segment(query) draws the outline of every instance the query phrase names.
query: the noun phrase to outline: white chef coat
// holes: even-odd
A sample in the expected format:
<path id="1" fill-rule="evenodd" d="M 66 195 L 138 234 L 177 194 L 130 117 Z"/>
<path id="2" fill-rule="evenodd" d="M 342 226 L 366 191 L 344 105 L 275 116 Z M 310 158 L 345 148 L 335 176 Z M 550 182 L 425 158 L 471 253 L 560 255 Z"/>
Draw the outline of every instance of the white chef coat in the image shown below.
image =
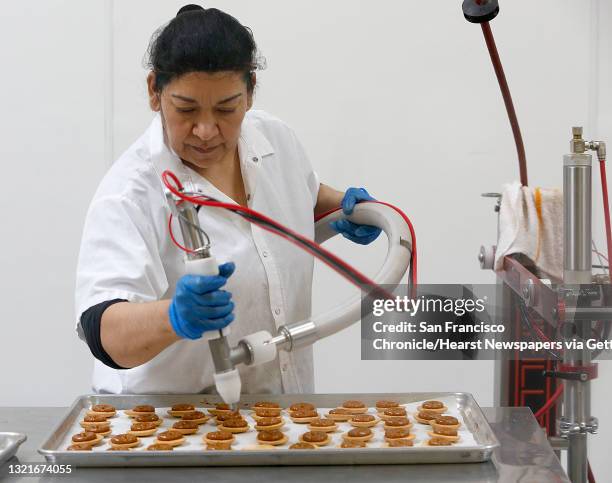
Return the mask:
<path id="1" fill-rule="evenodd" d="M 233 201 L 193 170 L 183 164 L 180 159 L 164 142 L 161 118 L 158 113 L 148 129 L 112 166 L 102 181 L 90 205 L 86 219 L 77 268 L 76 295 L 77 334 L 84 340 L 79 316 L 88 308 L 104 301 L 119 298 L 134 302 L 149 302 L 173 297 L 177 281 L 184 273 L 184 253 L 171 242 L 167 227 L 169 211 L 160 174 L 168 168 L 184 183 L 192 182 L 192 187 L 206 195 L 228 202 Z M 202 207 L 199 212 L 200 223 L 211 239 L 212 253 L 219 263 L 234 261 L 237 268 L 224 288 L 233 294 L 235 320 L 231 324 L 230 342 L 235 345 L 241 337 L 260 330 L 267 330 L 274 334 L 279 326 L 308 319 L 311 315 L 312 257 L 285 240 L 249 223 L 236 214 L 219 208 Z M 318 178 L 294 132 L 280 120 L 262 111 L 251 110 L 245 115 L 238 144 L 240 164 L 249 206 L 309 238 L 314 238 L 313 208 L 316 203 L 319 185 Z M 93 390 L 102 393 L 192 393 L 213 391 L 213 365 L 207 341 L 182 339 L 168 347 L 150 361 L 132 369 L 115 370 L 96 360 L 93 375 Z M 240 366 L 244 393 L 314 393 L 312 347 L 288 352 L 281 351 L 277 360 L 256 367 Z M 178 223 L 173 220 L 173 231 L 178 240 L 182 240 Z"/>

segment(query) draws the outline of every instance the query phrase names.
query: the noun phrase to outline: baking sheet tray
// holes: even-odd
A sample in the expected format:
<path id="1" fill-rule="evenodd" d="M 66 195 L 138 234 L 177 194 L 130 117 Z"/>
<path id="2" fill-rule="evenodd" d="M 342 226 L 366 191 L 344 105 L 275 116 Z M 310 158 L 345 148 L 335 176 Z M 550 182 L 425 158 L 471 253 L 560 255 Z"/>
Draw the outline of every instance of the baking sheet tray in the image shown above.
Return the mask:
<path id="1" fill-rule="evenodd" d="M 426 393 L 342 394 L 259 394 L 243 395 L 239 407 L 252 428 L 253 421 L 248 410 L 253 403 L 264 400 L 277 402 L 285 408 L 294 403 L 303 401 L 313 403 L 323 417 L 326 412 L 325 408 L 338 408 L 345 400 L 354 399 L 362 401 L 370 408 L 368 412 L 373 413 L 376 400 L 394 400 L 405 406 L 414 425 L 411 431 L 417 435 L 413 447 L 393 448 L 382 448 L 384 431 L 380 423 L 373 429 L 375 437 L 366 448 L 338 448 L 342 434 L 352 427 L 347 423 L 339 423 L 340 429 L 332 435 L 333 443 L 315 450 L 289 450 L 288 446 L 297 441 L 297 435 L 309 430 L 305 425 L 293 424 L 287 415 L 283 414 L 286 424 L 284 430 L 290 439 L 289 443 L 271 450 L 257 449 L 241 449 L 252 446 L 255 441 L 256 430 L 237 436 L 237 442 L 231 451 L 205 450 L 201 435 L 217 429 L 212 420 L 201 426 L 198 434 L 187 437 L 188 443 L 169 452 L 154 452 L 144 450 L 156 437 L 143 438 L 143 443 L 136 451 L 106 451 L 107 441 L 92 451 L 66 451 L 71 435 L 83 430 L 79 424 L 85 412 L 94 404 L 111 404 L 117 408 L 119 415 L 111 420 L 113 435 L 127 430 L 131 421 L 120 411 L 141 404 L 149 404 L 156 407 L 158 415 L 165 420 L 158 431 L 167 430 L 178 420 L 167 415 L 165 409 L 174 404 L 193 403 L 200 410 L 221 401 L 218 396 L 204 394 L 174 395 L 86 395 L 78 397 L 67 413 L 43 444 L 39 451 L 49 462 L 79 466 L 219 466 L 264 465 L 334 465 L 377 464 L 452 463 L 467 463 L 487 461 L 499 443 L 471 393 Z M 419 402 L 431 399 L 443 401 L 449 409 L 446 413 L 458 417 L 463 423 L 460 430 L 461 442 L 449 447 L 431 447 L 422 445 L 428 438 L 426 432 L 431 428 L 418 424 L 413 418 Z"/>

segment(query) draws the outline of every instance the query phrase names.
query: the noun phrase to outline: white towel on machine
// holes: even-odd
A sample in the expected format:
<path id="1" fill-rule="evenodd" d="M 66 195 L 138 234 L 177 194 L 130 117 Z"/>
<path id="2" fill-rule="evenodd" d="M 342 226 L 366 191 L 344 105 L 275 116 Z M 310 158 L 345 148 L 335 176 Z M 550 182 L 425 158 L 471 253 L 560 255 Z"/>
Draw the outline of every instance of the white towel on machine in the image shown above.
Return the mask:
<path id="1" fill-rule="evenodd" d="M 542 278 L 551 278 L 561 280 L 563 275 L 563 198 L 562 191 L 558 189 L 551 189 L 523 187 L 518 181 L 504 185 L 499 216 L 499 237 L 496 251 L 494 268 L 498 271 L 503 268 L 503 258 L 508 255 L 520 253 L 528 258 L 539 271 L 538 275 Z"/>

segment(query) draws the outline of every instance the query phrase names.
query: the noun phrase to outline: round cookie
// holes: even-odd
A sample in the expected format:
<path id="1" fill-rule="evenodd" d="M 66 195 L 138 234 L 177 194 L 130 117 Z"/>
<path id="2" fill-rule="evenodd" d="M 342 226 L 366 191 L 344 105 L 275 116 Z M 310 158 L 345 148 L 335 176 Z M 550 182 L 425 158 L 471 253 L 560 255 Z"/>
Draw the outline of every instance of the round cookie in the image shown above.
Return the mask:
<path id="1" fill-rule="evenodd" d="M 227 431 L 233 433 L 243 433 L 249 431 L 249 425 L 247 421 L 241 418 L 231 418 L 219 424 L 219 430 L 223 431 Z"/>
<path id="2" fill-rule="evenodd" d="M 370 428 L 355 428 L 343 434 L 343 438 L 350 441 L 359 441 L 366 442 L 373 438 L 374 434 Z"/>
<path id="3" fill-rule="evenodd" d="M 116 409 L 114 406 L 107 404 L 97 404 L 93 406 L 87 413 L 87 415 L 98 415 L 106 417 L 107 419 L 112 417 L 116 415 Z"/>
<path id="4" fill-rule="evenodd" d="M 268 444 L 276 446 L 285 444 L 288 440 L 287 436 L 279 430 L 271 430 L 269 431 L 265 430 L 263 431 L 259 431 L 257 435 L 257 442 L 259 443 Z"/>
<path id="5" fill-rule="evenodd" d="M 323 418 L 318 418 L 313 420 L 308 424 L 308 428 L 312 431 L 330 432 L 334 432 L 338 429 L 338 425 L 333 419 Z"/>
<path id="6" fill-rule="evenodd" d="M 181 416 L 181 420 L 186 421 L 191 421 L 196 423 L 200 425 L 206 423 L 210 418 L 204 412 L 200 411 L 193 411 L 185 413 Z"/>
<path id="7" fill-rule="evenodd" d="M 354 414 L 343 408 L 336 408 L 330 410 L 327 415 L 328 418 L 340 422 L 348 422 L 353 415 Z"/>
<path id="8" fill-rule="evenodd" d="M 171 407 L 167 412 L 170 416 L 180 418 L 185 414 L 189 412 L 195 411 L 195 405 L 191 404 L 182 403 L 180 404 L 176 404 Z"/>
<path id="9" fill-rule="evenodd" d="M 353 414 L 358 414 L 367 412 L 368 408 L 362 401 L 354 400 L 348 400 L 344 401 L 341 407 L 349 412 Z"/>
<path id="10" fill-rule="evenodd" d="M 127 433 L 139 437 L 143 437 L 150 436 L 156 433 L 158 426 L 155 422 L 133 422 L 130 429 Z"/>
<path id="11" fill-rule="evenodd" d="M 428 425 L 440 414 L 427 411 L 419 411 L 414 417 L 414 419 L 418 422 L 422 424 Z"/>
<path id="12" fill-rule="evenodd" d="M 139 446 L 140 442 L 138 438 L 134 435 L 128 434 L 126 433 L 113 436 L 110 440 L 111 447 L 117 450 L 124 450 L 132 448 Z"/>
<path id="13" fill-rule="evenodd" d="M 356 427 L 372 427 L 376 425 L 379 420 L 375 416 L 368 414 L 362 413 L 360 414 L 356 414 L 351 417 L 348 422 L 351 426 Z"/>
<path id="14" fill-rule="evenodd" d="M 154 444 L 168 444 L 172 446 L 179 446 L 183 444 L 186 440 L 184 436 L 180 431 L 174 430 L 170 430 L 160 433 L 158 433 Z"/>
<path id="15" fill-rule="evenodd" d="M 408 418 L 404 417 L 396 417 L 398 418 L 387 419 L 384 424 L 384 429 L 400 428 L 404 429 L 408 429 L 412 427 L 412 424 Z"/>
<path id="16" fill-rule="evenodd" d="M 332 441 L 328 433 L 323 431 L 310 431 L 300 435 L 299 440 L 302 442 L 310 443 L 319 446 L 323 446 L 327 445 Z"/>
<path id="17" fill-rule="evenodd" d="M 429 400 L 422 403 L 417 407 L 417 411 L 426 411 L 441 414 L 447 411 L 448 409 L 442 402 L 434 400 Z"/>
<path id="18" fill-rule="evenodd" d="M 235 440 L 235 436 L 231 433 L 227 431 L 215 431 L 204 434 L 203 441 L 207 446 L 207 449 L 231 449 L 232 444 Z"/>
<path id="19" fill-rule="evenodd" d="M 260 418 L 256 420 L 255 428 L 257 431 L 264 430 L 269 430 L 280 429 L 284 424 L 284 420 L 280 417 L 268 417 L 266 418 Z"/>
<path id="20" fill-rule="evenodd" d="M 84 431 L 76 434 L 71 437 L 71 444 L 78 444 L 81 446 L 85 445 L 94 446 L 98 445 L 103 439 L 103 435 L 90 431 Z"/>
<path id="21" fill-rule="evenodd" d="M 195 421 L 181 420 L 176 422 L 172 425 L 172 429 L 178 431 L 184 435 L 191 435 L 197 433 L 200 425 Z"/>
<path id="22" fill-rule="evenodd" d="M 132 418 L 145 414 L 155 414 L 155 408 L 150 405 L 136 405 L 132 409 L 128 409 L 124 410 L 125 414 Z"/>
<path id="23" fill-rule="evenodd" d="M 290 417 L 293 422 L 297 424 L 304 424 L 309 423 L 314 420 L 319 418 L 319 414 L 314 410 L 303 409 L 305 410 L 297 410 L 290 413 Z"/>

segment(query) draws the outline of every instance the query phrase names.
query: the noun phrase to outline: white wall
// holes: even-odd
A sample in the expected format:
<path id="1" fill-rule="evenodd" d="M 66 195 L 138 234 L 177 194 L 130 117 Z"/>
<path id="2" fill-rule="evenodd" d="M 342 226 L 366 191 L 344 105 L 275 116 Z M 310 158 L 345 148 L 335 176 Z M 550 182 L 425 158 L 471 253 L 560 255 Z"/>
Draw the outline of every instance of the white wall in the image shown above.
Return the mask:
<path id="1" fill-rule="evenodd" d="M 74 274 L 83 221 L 88 203 L 106 167 L 103 158 L 103 95 L 104 65 L 99 61 L 103 54 L 103 2 L 56 1 L 8 2 L 2 5 L 2 27 L 0 31 L 0 57 L 2 64 L 0 83 L 2 183 L 0 194 L 2 210 L 2 231 L 0 257 L 2 303 L 0 307 L 0 405 L 68 405 L 77 394 L 91 391 L 89 380 L 92 364 L 88 348 L 75 337 L 73 308 Z"/>
<path id="2" fill-rule="evenodd" d="M 495 218 L 490 200 L 480 199 L 480 192 L 500 190 L 502 184 L 518 177 L 515 150 L 505 111 L 479 27 L 464 21 L 459 2 L 312 0 L 307 2 L 218 0 L 214 3 L 251 27 L 269 67 L 260 74 L 256 105 L 285 119 L 299 134 L 322 180 L 335 187 L 366 186 L 370 192 L 403 208 L 412 219 L 418 234 L 421 282 L 493 283 L 493 274 L 479 270 L 475 257 L 480 244 L 495 242 Z M 0 34 L 0 48 L 10 67 L 0 90 L 5 116 L 0 122 L 8 141 L 1 149 L 9 175 L 28 180 L 28 189 L 44 199 L 44 204 L 20 199 L 22 186 L 13 185 L 1 191 L 5 213 L 5 235 L 1 243 L 3 316 L 0 360 L 4 368 L 22 350 L 37 354 L 34 360 L 27 359 L 19 369 L 2 375 L 0 405 L 64 405 L 87 390 L 91 357 L 72 332 L 73 275 L 83 218 L 88 200 L 108 163 L 105 159 L 104 108 L 111 105 L 113 159 L 143 131 L 151 116 L 146 102 L 143 59 L 152 32 L 170 18 L 184 2 L 114 1 L 42 1 L 3 7 L 10 20 Z M 584 124 L 588 134 L 612 140 L 611 33 L 605 27 L 612 19 L 612 5 L 596 0 L 501 1 L 502 12 L 492 25 L 514 98 L 525 141 L 531 185 L 561 186 L 561 154 L 566 153 L 571 125 Z M 358 326 L 316 345 L 316 387 L 319 392 L 451 390 L 471 391 L 482 405 L 492 405 L 492 363 L 360 361 Z M 594 384 L 594 413 L 602 419 L 602 433 L 592 438 L 592 462 L 600 482 L 611 465 L 605 461 L 604 441 L 612 438 L 612 420 L 605 415 L 604 404 L 612 395 L 606 381 L 612 365 L 602 364 L 602 378 Z M 325 268 L 317 265 L 315 276 L 315 311 L 322 311 L 353 290 Z M 336 239 L 328 247 L 371 274 L 384 255 L 384 240 L 364 249 Z M 112 96 L 104 98 L 106 28 L 104 20 L 110 4 L 112 8 Z M 594 193 L 596 218 L 601 220 L 598 192 Z M 600 247 L 604 247 L 603 229 L 594 234 Z"/>

